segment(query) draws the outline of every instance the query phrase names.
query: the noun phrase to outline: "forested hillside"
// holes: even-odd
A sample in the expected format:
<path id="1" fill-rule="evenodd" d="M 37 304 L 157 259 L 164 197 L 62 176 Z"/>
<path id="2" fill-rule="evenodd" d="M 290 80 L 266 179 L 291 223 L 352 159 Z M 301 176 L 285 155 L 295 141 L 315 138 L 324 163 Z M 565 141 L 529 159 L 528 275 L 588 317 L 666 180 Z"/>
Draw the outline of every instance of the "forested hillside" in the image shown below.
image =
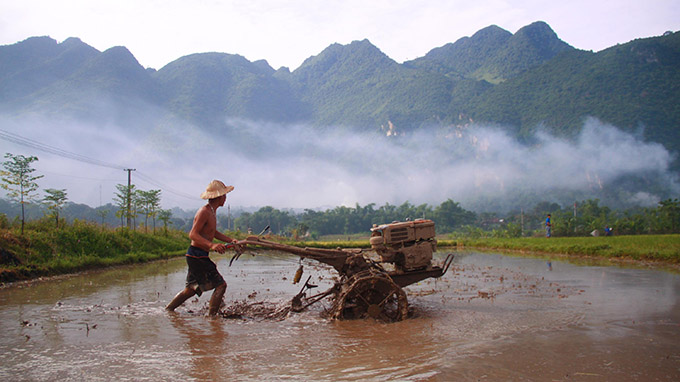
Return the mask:
<path id="1" fill-rule="evenodd" d="M 680 116 L 679 98 L 680 34 L 670 32 L 663 36 L 632 41 L 596 53 L 575 49 L 560 39 L 546 23 L 536 21 L 513 34 L 496 26 L 486 27 L 472 36 L 433 49 L 423 57 L 399 65 L 367 40 L 357 41 L 347 45 L 333 44 L 291 72 L 286 68 L 275 70 L 264 61 L 251 62 L 240 56 L 220 53 L 195 54 L 179 58 L 157 71 L 142 68 L 126 48 L 116 47 L 100 52 L 74 37 L 59 43 L 48 37 L 37 37 L 0 48 L 0 110 L 14 116 L 29 113 L 67 113 L 89 119 L 110 118 L 124 122 L 137 117 L 150 105 L 169 118 L 183 118 L 207 130 L 230 130 L 229 117 L 286 123 L 301 122 L 324 126 L 346 126 L 364 130 L 391 129 L 391 133 L 403 133 L 428 126 L 464 125 L 471 122 L 497 124 L 526 137 L 539 126 L 572 137 L 581 127 L 585 117 L 592 116 L 627 130 L 643 128 L 646 139 L 662 143 L 677 153 Z"/>
<path id="2" fill-rule="evenodd" d="M 651 141 L 660 142 L 676 153 L 680 144 L 679 127 L 680 104 L 676 101 L 680 96 L 680 33 L 673 33 L 663 37 L 637 40 L 596 53 L 574 50 L 565 51 L 554 59 L 504 82 L 475 98 L 470 104 L 471 114 L 478 120 L 495 122 L 520 127 L 522 135 L 526 136 L 540 124 L 549 130 L 571 136 L 583 122 L 584 116 L 595 116 L 627 131 L 643 128 L 645 137 Z"/>
<path id="3" fill-rule="evenodd" d="M 462 38 L 457 41 L 432 50 L 423 57 L 403 63 L 404 65 L 440 73 L 452 78 L 470 78 L 485 81 L 496 84 L 543 63 L 562 51 L 575 49 L 560 40 L 548 25 L 542 22 L 538 22 L 522 28 L 515 35 L 494 25 L 480 30 L 472 36 Z"/>
<path id="4" fill-rule="evenodd" d="M 159 83 L 161 91 L 161 103 L 167 109 L 204 126 L 219 126 L 226 117 L 238 117 L 279 121 L 285 123 L 308 118 L 309 112 L 304 105 L 293 93 L 292 87 L 284 81 L 275 77 L 273 69 L 264 61 L 252 63 L 240 56 L 220 53 L 206 53 L 183 57 L 167 65 L 150 76 Z"/>

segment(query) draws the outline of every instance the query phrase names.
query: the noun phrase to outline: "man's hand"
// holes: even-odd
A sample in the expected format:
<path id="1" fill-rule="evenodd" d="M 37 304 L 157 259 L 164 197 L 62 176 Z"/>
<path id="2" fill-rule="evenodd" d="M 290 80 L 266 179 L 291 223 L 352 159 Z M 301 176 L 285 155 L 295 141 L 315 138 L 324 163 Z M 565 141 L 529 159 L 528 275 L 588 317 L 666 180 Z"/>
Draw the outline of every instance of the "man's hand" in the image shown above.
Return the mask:
<path id="1" fill-rule="evenodd" d="M 236 251 L 235 252 L 239 254 L 243 252 L 244 247 L 238 240 L 234 240 L 226 247 L 228 248 L 232 248 Z"/>
<path id="2" fill-rule="evenodd" d="M 225 253 L 227 248 L 224 244 L 218 243 L 212 243 L 210 247 L 211 251 L 215 251 L 221 254 Z"/>

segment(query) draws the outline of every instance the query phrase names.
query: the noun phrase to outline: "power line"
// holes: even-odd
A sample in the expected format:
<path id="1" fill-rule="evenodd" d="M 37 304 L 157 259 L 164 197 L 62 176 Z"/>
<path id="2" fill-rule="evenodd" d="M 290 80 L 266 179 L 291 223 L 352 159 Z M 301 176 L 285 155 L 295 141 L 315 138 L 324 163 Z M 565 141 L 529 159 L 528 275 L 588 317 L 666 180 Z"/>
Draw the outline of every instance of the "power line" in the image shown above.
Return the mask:
<path id="1" fill-rule="evenodd" d="M 0 129 L 0 139 L 6 140 L 12 142 L 25 146 L 36 149 L 66 158 L 94 165 L 127 171 L 131 170 L 122 166 L 102 161 L 71 152 L 52 146 Z M 136 171 L 138 176 L 151 184 L 159 187 L 164 191 L 171 193 L 178 196 L 190 199 L 196 199 L 195 197 L 175 190 L 165 185 L 138 171 Z"/>
<path id="2" fill-rule="evenodd" d="M 141 178 L 151 184 L 161 188 L 162 189 L 175 195 L 186 198 L 195 200 L 196 198 L 197 197 L 178 191 L 176 191 L 169 187 L 159 182 L 154 180 L 148 176 L 143 173 L 137 171 L 137 174 L 139 178 Z"/>
<path id="3" fill-rule="evenodd" d="M 78 154 L 74 153 L 52 146 L 35 141 L 0 129 L 0 138 L 9 141 L 25 146 L 33 148 L 60 156 L 66 158 L 95 165 L 117 169 L 124 169 L 124 167 L 122 166 L 94 159 Z"/>
<path id="4" fill-rule="evenodd" d="M 40 172 L 42 173 L 71 178 L 88 180 L 100 182 L 118 182 L 121 180 L 117 179 L 111 179 L 97 178 L 81 176 L 76 175 L 66 174 L 56 172 L 48 171 L 41 169 Z"/>

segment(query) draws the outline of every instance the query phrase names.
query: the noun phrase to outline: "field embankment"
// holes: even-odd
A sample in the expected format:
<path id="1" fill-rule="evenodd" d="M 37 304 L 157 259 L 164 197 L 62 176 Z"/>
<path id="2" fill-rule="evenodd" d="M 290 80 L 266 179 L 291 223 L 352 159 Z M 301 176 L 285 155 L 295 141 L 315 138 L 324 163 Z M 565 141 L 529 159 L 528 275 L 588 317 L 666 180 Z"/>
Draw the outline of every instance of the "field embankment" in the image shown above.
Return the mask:
<path id="1" fill-rule="evenodd" d="M 152 261 L 182 255 L 190 242 L 186 233 L 175 230 L 159 230 L 155 233 L 145 233 L 141 230 L 109 229 L 90 223 L 77 221 L 57 229 L 43 222 L 30 226 L 22 236 L 14 229 L 0 229 L 0 283 L 69 273 L 110 266 Z M 550 254 L 571 257 L 588 257 L 645 263 L 650 262 L 666 264 L 680 268 L 680 234 L 669 235 L 644 235 L 601 237 L 507 238 L 482 238 L 438 239 L 438 247 L 443 250 L 452 247 L 485 251 L 504 251 L 520 253 Z M 371 248 L 368 239 L 359 239 L 324 241 L 286 241 L 279 236 L 278 240 L 290 245 L 321 248 Z M 232 237 L 243 238 L 243 234 L 231 233 Z"/>
<path id="2" fill-rule="evenodd" d="M 187 233 L 173 230 L 159 230 L 155 233 L 147 233 L 125 229 L 108 229 L 92 223 L 77 221 L 62 227 L 56 228 L 43 221 L 32 223 L 22 235 L 15 229 L 0 229 L 0 282 L 22 280 L 45 276 L 57 275 L 110 266 L 143 262 L 166 258 L 183 254 L 189 243 Z"/>
<path id="3" fill-rule="evenodd" d="M 673 234 L 671 235 L 641 235 L 621 236 L 579 237 L 525 238 L 486 238 L 443 240 L 439 242 L 439 246 L 455 246 L 459 248 L 467 248 L 483 250 L 494 250 L 520 252 L 528 252 L 580 256 L 600 257 L 607 259 L 620 259 L 647 262 L 651 261 L 672 264 L 680 264 L 680 235 Z"/>
<path id="4" fill-rule="evenodd" d="M 569 257 L 584 256 L 600 258 L 610 260 L 627 260 L 643 262 L 661 262 L 667 264 L 680 266 L 680 235 L 645 235 L 585 237 L 563 237 L 541 238 L 534 237 L 520 238 L 474 238 L 452 239 L 438 239 L 438 245 L 440 249 L 455 247 L 461 249 L 473 249 L 483 251 L 508 251 L 512 252 L 563 255 Z M 350 241 L 333 241 L 291 242 L 287 243 L 292 245 L 327 248 L 371 248 L 367 240 L 354 240 Z"/>

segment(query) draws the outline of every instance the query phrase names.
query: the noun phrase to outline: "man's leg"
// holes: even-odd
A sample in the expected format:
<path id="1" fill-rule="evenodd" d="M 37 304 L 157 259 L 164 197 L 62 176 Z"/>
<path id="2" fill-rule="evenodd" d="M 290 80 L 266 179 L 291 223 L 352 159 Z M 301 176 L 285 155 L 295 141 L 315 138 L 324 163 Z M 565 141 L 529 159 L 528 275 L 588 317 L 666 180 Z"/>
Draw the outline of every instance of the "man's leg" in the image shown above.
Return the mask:
<path id="1" fill-rule="evenodd" d="M 223 297 L 225 293 L 227 286 L 226 282 L 224 282 L 217 286 L 214 290 L 210 300 L 209 309 L 209 316 L 213 316 L 217 314 L 221 305 Z"/>
<path id="2" fill-rule="evenodd" d="M 192 296 L 196 294 L 195 290 L 191 288 L 187 287 L 184 290 L 180 291 L 166 307 L 165 310 L 172 311 L 183 303 Z"/>

